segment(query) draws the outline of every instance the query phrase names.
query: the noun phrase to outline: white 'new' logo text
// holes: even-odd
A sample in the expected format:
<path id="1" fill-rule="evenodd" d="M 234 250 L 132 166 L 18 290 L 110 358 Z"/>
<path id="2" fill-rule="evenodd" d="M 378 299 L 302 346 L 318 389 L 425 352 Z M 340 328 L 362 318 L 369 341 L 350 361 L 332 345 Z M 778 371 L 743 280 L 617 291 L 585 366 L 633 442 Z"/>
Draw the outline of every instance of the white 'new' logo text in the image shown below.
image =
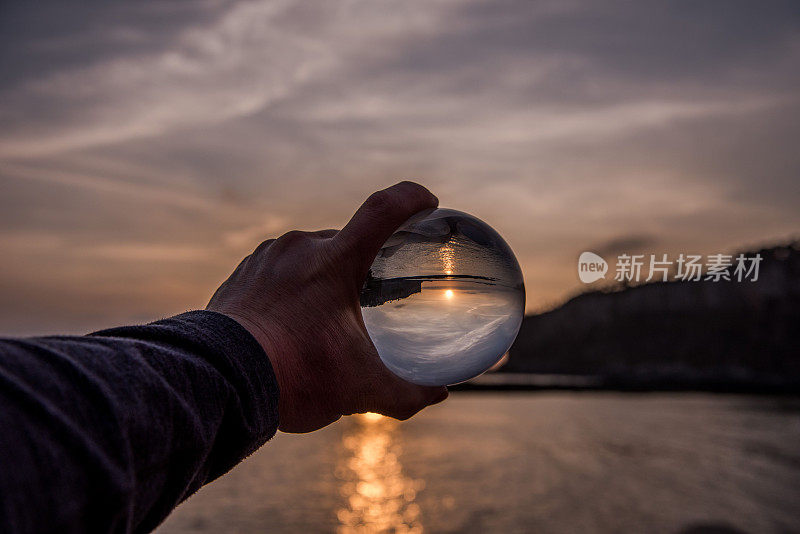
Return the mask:
<path id="1" fill-rule="evenodd" d="M 605 278 L 605 275 L 608 270 L 608 264 L 604 259 L 595 253 L 586 251 L 580 254 L 578 261 L 578 275 L 580 280 L 584 283 L 591 283 L 600 279 Z"/>

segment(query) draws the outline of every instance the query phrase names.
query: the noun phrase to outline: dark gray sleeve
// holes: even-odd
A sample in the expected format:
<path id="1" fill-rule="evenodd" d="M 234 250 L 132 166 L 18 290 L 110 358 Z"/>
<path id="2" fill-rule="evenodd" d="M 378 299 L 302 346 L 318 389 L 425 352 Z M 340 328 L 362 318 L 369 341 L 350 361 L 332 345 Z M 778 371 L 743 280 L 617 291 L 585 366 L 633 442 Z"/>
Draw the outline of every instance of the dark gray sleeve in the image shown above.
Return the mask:
<path id="1" fill-rule="evenodd" d="M 278 386 L 268 358 L 253 337 L 235 321 L 216 312 L 194 311 L 147 325 L 116 328 L 81 337 L 52 337 L 0 340 L 0 532 L 148 532 L 157 526 L 177 504 L 203 485 L 226 472 L 275 434 L 278 424 Z"/>

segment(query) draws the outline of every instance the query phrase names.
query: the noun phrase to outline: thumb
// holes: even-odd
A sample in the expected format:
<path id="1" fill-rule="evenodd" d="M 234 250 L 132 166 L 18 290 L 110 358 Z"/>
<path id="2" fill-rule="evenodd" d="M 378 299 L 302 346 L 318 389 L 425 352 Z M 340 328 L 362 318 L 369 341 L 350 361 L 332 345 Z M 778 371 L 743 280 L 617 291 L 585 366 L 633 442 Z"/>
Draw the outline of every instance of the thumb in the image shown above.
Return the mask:
<path id="1" fill-rule="evenodd" d="M 362 280 L 383 244 L 401 225 L 413 215 L 423 210 L 436 208 L 439 200 L 424 187 L 414 182 L 404 181 L 383 190 L 373 193 L 361 206 L 347 224 L 333 239 L 338 243 L 345 255 L 355 258 L 358 277 Z"/>

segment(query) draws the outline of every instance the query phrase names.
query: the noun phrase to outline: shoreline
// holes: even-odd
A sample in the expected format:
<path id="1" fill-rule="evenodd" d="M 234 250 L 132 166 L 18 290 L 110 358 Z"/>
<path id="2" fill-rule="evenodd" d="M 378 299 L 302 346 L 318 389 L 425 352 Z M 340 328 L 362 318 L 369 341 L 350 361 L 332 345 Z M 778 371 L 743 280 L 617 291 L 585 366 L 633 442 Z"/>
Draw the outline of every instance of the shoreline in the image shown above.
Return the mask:
<path id="1" fill-rule="evenodd" d="M 635 380 L 616 377 L 608 377 L 588 375 L 559 375 L 516 373 L 494 373 L 483 375 L 463 383 L 447 386 L 450 391 L 496 392 L 501 391 L 578 391 L 595 392 L 602 391 L 639 393 L 654 392 L 685 392 L 790 396 L 800 397 L 800 383 L 764 381 L 733 381 L 700 379 L 692 380 L 660 379 L 656 378 L 649 380 Z"/>

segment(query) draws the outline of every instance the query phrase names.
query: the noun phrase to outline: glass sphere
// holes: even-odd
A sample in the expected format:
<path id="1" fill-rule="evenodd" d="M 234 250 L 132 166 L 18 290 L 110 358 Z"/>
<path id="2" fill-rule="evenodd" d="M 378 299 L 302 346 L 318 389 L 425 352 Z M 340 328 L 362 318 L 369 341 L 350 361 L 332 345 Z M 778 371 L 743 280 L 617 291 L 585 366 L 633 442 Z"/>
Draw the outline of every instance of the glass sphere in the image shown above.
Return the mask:
<path id="1" fill-rule="evenodd" d="M 407 381 L 421 385 L 446 385 L 461 382 L 479 375 L 499 361 L 510 347 L 518 333 L 524 313 L 525 295 L 521 269 L 511 249 L 497 232 L 478 218 L 456 210 L 440 209 L 424 211 L 412 217 L 385 242 L 371 267 L 360 294 L 361 311 L 368 332 L 384 364 L 394 373 Z"/>

